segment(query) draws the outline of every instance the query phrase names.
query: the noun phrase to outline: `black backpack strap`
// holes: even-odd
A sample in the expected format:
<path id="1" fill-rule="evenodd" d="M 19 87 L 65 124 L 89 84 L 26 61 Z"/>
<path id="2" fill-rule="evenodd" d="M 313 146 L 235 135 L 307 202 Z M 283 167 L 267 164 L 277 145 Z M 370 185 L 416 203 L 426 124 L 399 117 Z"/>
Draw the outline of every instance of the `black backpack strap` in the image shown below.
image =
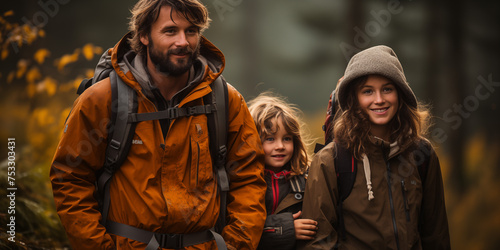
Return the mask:
<path id="1" fill-rule="evenodd" d="M 336 148 L 335 166 L 336 171 L 337 175 L 337 182 L 339 193 L 338 204 L 337 209 L 338 221 L 337 230 L 342 240 L 346 240 L 346 234 L 345 225 L 343 217 L 343 213 L 342 209 L 343 201 L 349 196 L 354 185 L 355 177 L 356 179 L 357 168 L 356 161 L 349 150 L 342 146 L 337 143 Z"/>
<path id="2" fill-rule="evenodd" d="M 93 84 L 93 79 L 95 78 L 89 78 L 91 79 L 86 79 L 82 80 L 82 81 L 79 86 L 77 90 L 77 94 L 80 95 L 88 88 Z"/>
<path id="3" fill-rule="evenodd" d="M 176 118 L 191 116 L 205 114 L 210 114 L 214 112 L 216 108 L 211 104 L 206 105 L 202 105 L 186 107 L 179 108 L 179 107 L 168 108 L 168 109 L 162 111 L 145 113 L 135 113 L 129 114 L 128 118 L 128 122 L 133 123 L 144 121 L 152 120 L 173 119 L 178 119 Z"/>
<path id="4" fill-rule="evenodd" d="M 108 127 L 108 144 L 106 150 L 106 157 L 103 169 L 97 180 L 97 187 L 102 203 L 101 205 L 102 223 L 106 222 L 109 209 L 110 200 L 109 187 L 110 182 L 114 173 L 121 165 L 126 158 L 131 145 L 136 124 L 132 124 L 127 122 L 129 114 L 137 112 L 137 95 L 135 91 L 124 83 L 113 70 L 110 74 L 110 78 L 112 94 L 111 113 L 111 121 Z"/>
<path id="5" fill-rule="evenodd" d="M 430 147 L 424 140 L 422 140 L 418 143 L 416 151 L 414 154 L 414 160 L 417 166 L 418 171 L 421 179 L 422 185 L 426 182 L 425 181 L 427 174 L 430 161 L 431 148 Z"/>
<path id="6" fill-rule="evenodd" d="M 418 171 L 421 181 L 423 190 L 425 183 L 429 166 L 430 162 L 431 148 L 430 144 L 426 143 L 426 141 L 422 140 L 417 143 L 417 144 L 416 148 L 413 154 L 413 159 Z M 420 231 L 422 227 L 424 222 L 420 219 L 419 218 L 418 226 L 418 230 Z M 423 209 L 420 213 L 421 214 L 420 218 L 423 218 L 422 213 L 423 215 L 424 211 Z"/>
<path id="7" fill-rule="evenodd" d="M 217 239 L 213 233 L 213 230 L 209 229 L 198 232 L 183 234 L 168 234 L 156 233 L 128 225 L 108 220 L 106 223 L 107 232 L 147 244 L 145 250 L 155 250 L 159 248 L 178 249 L 182 249 L 189 246 L 201 244 L 215 239 L 217 244 Z M 225 248 L 217 248 L 221 250 Z"/>
<path id="8" fill-rule="evenodd" d="M 220 211 L 215 228 L 216 232 L 221 233 L 226 223 L 226 211 L 227 193 L 229 190 L 229 179 L 225 168 L 227 152 L 226 143 L 227 145 L 228 121 L 228 87 L 222 76 L 218 76 L 211 85 L 212 91 L 212 95 L 207 95 L 204 100 L 205 104 L 210 104 L 214 105 L 216 112 L 208 116 L 208 126 L 210 138 L 210 145 L 213 162 L 213 169 L 217 178 L 219 188 L 220 200 Z"/>
<path id="9" fill-rule="evenodd" d="M 314 149 L 314 151 L 312 152 L 317 153 L 327 145 L 324 144 L 316 143 Z"/>

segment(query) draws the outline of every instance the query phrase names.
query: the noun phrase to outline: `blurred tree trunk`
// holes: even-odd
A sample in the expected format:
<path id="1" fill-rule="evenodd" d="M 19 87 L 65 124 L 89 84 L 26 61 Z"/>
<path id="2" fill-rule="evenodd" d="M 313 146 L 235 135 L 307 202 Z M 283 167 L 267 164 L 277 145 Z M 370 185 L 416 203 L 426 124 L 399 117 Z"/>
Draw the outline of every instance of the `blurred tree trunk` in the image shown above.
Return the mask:
<path id="1" fill-rule="evenodd" d="M 363 30 L 365 26 L 364 21 L 365 23 L 363 9 L 364 3 L 360 0 L 351 0 L 349 1 L 348 2 L 348 6 L 347 10 L 348 12 L 347 19 L 348 17 L 346 28 L 347 26 L 348 31 L 347 35 L 349 43 L 352 44 L 353 41 L 355 41 L 356 35 L 355 27 L 360 29 Z M 360 51 L 367 48 L 368 47 L 358 48 Z M 356 48 L 356 43 L 353 44 Z M 347 66 L 347 61 L 346 64 Z"/>
<path id="2" fill-rule="evenodd" d="M 240 6 L 246 8 L 244 12 L 244 18 L 243 27 L 240 29 L 241 33 L 237 36 L 241 38 L 240 43 L 245 46 L 242 57 L 242 69 L 244 69 L 242 73 L 244 81 L 244 86 L 247 86 L 248 90 L 252 89 L 258 82 L 259 76 L 259 53 L 260 49 L 258 45 L 259 34 L 258 29 L 258 25 L 255 25 L 255 19 L 259 17 L 259 6 L 262 2 L 258 0 L 252 1 L 246 1 Z"/>
<path id="3" fill-rule="evenodd" d="M 435 103 L 438 99 L 438 95 L 439 91 L 436 91 L 436 82 L 438 78 L 439 74 L 439 54 L 440 50 L 439 45 L 439 34 L 443 31 L 442 27 L 442 23 L 440 18 L 440 12 L 442 8 L 440 8 L 440 4 L 432 0 L 426 0 L 425 5 L 426 11 L 428 14 L 426 21 L 425 29 L 426 33 L 426 43 L 425 47 L 427 48 L 426 61 L 426 69 L 424 86 L 425 96 L 428 96 L 432 103 Z"/>
<path id="4" fill-rule="evenodd" d="M 464 89 L 466 85 L 466 66 L 467 58 L 465 58 L 464 43 L 464 8 L 464 0 L 447 0 L 442 3 L 442 15 L 450 15 L 445 20 L 445 28 L 447 43 L 448 47 L 442 48 L 446 51 L 444 60 L 445 70 L 445 85 L 447 92 L 451 95 L 451 100 L 450 104 L 455 104 L 462 105 L 465 97 Z M 468 132 L 465 125 L 465 117 L 460 114 L 462 122 L 455 130 L 452 126 L 448 137 L 450 149 L 450 162 L 451 166 L 449 180 L 453 189 L 461 193 L 468 189 L 465 176 L 465 154 L 464 150 Z M 445 109 L 454 108 L 451 105 Z M 439 4 L 439 1 L 434 4 Z"/>

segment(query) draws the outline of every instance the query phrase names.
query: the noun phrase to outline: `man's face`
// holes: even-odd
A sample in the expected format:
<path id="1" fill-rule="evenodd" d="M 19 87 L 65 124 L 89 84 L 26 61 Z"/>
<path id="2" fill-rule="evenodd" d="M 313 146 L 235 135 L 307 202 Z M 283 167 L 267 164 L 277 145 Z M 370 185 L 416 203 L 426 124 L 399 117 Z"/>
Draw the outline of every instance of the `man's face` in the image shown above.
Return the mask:
<path id="1" fill-rule="evenodd" d="M 187 72 L 191 67 L 195 58 L 199 55 L 199 44 L 200 36 L 199 29 L 191 23 L 176 11 L 171 11 L 171 6 L 163 6 L 160 11 L 157 21 L 152 25 L 150 33 L 147 38 L 141 36 L 141 42 L 147 46 L 148 56 L 158 72 L 173 76 L 178 76 Z"/>

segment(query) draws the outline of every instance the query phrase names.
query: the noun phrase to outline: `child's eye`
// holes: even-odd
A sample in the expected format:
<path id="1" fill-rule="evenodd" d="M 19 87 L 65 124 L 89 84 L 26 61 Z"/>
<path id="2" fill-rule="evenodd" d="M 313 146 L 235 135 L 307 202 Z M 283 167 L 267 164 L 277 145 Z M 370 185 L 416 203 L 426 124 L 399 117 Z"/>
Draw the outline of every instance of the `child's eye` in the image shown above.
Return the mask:
<path id="1" fill-rule="evenodd" d="M 284 141 L 288 141 L 286 142 L 291 141 L 294 139 L 290 136 L 288 136 L 284 138 Z"/>
<path id="2" fill-rule="evenodd" d="M 270 142 L 274 141 L 274 137 L 267 137 L 266 136 L 265 141 L 269 141 Z"/>

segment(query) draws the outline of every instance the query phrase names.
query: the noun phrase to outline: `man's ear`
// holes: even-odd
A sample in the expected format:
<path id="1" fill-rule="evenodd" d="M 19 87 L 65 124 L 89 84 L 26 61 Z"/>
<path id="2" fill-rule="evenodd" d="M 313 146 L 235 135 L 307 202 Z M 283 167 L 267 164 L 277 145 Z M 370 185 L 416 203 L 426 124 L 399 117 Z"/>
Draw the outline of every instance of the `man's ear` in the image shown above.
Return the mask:
<path id="1" fill-rule="evenodd" d="M 140 39 L 141 43 L 145 45 L 146 46 L 148 46 L 149 42 L 149 40 L 148 36 L 142 35 L 141 34 Z"/>

